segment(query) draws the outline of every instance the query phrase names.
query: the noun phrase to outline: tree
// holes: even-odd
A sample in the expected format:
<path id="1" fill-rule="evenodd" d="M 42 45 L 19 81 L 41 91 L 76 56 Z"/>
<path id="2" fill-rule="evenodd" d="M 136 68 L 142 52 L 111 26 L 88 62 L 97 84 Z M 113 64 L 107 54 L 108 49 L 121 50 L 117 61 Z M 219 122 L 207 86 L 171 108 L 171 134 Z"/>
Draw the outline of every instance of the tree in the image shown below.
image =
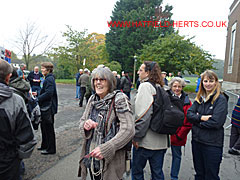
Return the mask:
<path id="1" fill-rule="evenodd" d="M 106 66 L 110 68 L 111 71 L 118 71 L 116 72 L 120 73 L 122 69 L 121 67 L 121 64 L 119 62 L 115 61 L 111 61 L 111 62 L 106 64 Z"/>
<path id="2" fill-rule="evenodd" d="M 41 31 L 38 28 L 35 23 L 27 23 L 25 29 L 21 29 L 19 30 L 19 34 L 16 41 L 15 42 L 16 46 L 20 51 L 20 52 L 23 56 L 23 60 L 25 63 L 28 70 L 30 62 L 33 61 L 33 54 L 37 49 L 41 47 L 42 49 L 39 54 L 40 56 L 44 54 L 51 48 L 53 44 L 54 38 L 48 41 L 48 35 L 42 35 Z"/>
<path id="3" fill-rule="evenodd" d="M 66 39 L 66 43 L 62 46 L 57 47 L 52 49 L 51 55 L 56 63 L 57 65 L 56 73 L 58 78 L 72 78 L 77 71 L 81 68 L 87 68 L 91 70 L 97 67 L 98 64 L 106 64 L 108 61 L 108 54 L 105 47 L 105 35 L 101 34 L 95 33 L 88 34 L 87 30 L 81 31 L 73 30 L 71 26 L 67 25 L 67 30 L 63 33 L 63 37 Z M 85 66 L 83 64 L 85 58 Z"/>
<path id="4" fill-rule="evenodd" d="M 138 50 L 143 48 L 143 44 L 149 44 L 160 35 L 164 36 L 168 32 L 173 32 L 174 30 L 172 26 L 166 27 L 153 27 L 151 23 L 150 23 L 148 28 L 148 22 L 162 21 L 161 22 L 167 21 L 172 22 L 171 18 L 172 14 L 171 12 L 172 8 L 171 6 L 166 6 L 163 12 L 161 6 L 162 0 L 134 0 L 136 1 L 128 0 L 119 0 L 116 4 L 114 9 L 112 13 L 111 21 L 108 23 L 110 27 L 110 31 L 106 35 L 106 46 L 110 61 L 118 61 L 121 65 L 124 70 L 131 71 L 133 68 L 134 56 Z M 145 28 L 143 23 L 145 22 Z"/>
<path id="5" fill-rule="evenodd" d="M 180 36 L 177 32 L 164 36 L 166 37 L 160 37 L 156 40 L 154 40 L 152 44 L 144 45 L 143 49 L 139 51 L 141 61 L 142 60 L 154 61 L 158 62 L 162 70 L 168 72 L 172 72 L 176 75 L 178 71 L 182 72 L 186 71 L 190 74 L 195 74 L 199 75 L 200 74 L 207 69 L 214 69 L 213 66 L 214 61 L 211 54 L 204 50 L 199 47 L 192 42 L 191 43 L 192 38 L 185 39 L 185 36 Z"/>

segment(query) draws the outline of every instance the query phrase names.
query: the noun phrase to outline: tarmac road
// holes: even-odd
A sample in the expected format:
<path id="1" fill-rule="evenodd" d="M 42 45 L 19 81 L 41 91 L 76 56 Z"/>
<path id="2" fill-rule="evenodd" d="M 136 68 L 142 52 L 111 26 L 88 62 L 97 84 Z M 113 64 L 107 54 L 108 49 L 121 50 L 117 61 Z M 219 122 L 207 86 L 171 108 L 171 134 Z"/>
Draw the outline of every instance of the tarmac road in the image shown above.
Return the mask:
<path id="1" fill-rule="evenodd" d="M 59 101 L 59 111 L 55 119 L 55 126 L 57 141 L 57 151 L 56 155 L 48 155 L 46 156 L 42 155 L 35 149 L 33 154 L 31 158 L 24 160 L 26 167 L 26 173 L 24 177 L 25 180 L 29 180 L 34 178 L 36 180 L 80 180 L 77 176 L 79 155 L 80 155 L 81 139 L 78 132 L 78 123 L 85 107 L 82 108 L 78 107 L 78 101 L 75 100 L 75 85 L 64 85 L 58 84 L 57 86 Z M 225 141 L 223 159 L 221 166 L 220 173 L 220 178 L 223 180 L 240 180 L 240 156 L 234 156 L 227 153 L 228 149 L 230 131 L 229 129 L 225 131 Z M 181 168 L 179 178 L 181 180 L 194 180 L 194 172 L 192 160 L 191 149 L 191 134 L 190 132 L 186 146 L 182 150 L 183 154 Z M 165 179 L 170 179 L 171 150 L 169 148 L 166 154 L 164 162 L 164 167 Z M 150 180 L 151 178 L 149 165 L 145 169 L 145 179 Z M 40 132 L 37 132 L 39 139 L 40 141 Z M 126 177 L 125 179 L 130 179 L 130 177 Z M 134 91 L 132 95 L 133 97 L 135 92 Z M 228 126 L 229 122 L 226 123 Z"/>

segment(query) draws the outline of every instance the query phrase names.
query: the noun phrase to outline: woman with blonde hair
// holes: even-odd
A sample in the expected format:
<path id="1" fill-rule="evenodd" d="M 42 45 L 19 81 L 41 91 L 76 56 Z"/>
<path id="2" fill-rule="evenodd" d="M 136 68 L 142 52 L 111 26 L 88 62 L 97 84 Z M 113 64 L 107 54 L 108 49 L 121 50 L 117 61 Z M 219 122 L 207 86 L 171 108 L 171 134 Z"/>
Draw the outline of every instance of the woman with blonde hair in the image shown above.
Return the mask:
<path id="1" fill-rule="evenodd" d="M 224 130 L 223 126 L 225 122 L 227 113 L 227 97 L 220 93 L 220 84 L 217 76 L 214 72 L 210 70 L 206 70 L 201 76 L 201 80 L 199 90 L 193 104 L 189 109 L 187 113 L 187 120 L 193 124 L 192 131 L 192 149 L 194 168 L 196 172 L 195 179 L 196 180 L 212 179 L 210 180 L 220 179 L 218 175 L 222 158 L 223 150 Z"/>

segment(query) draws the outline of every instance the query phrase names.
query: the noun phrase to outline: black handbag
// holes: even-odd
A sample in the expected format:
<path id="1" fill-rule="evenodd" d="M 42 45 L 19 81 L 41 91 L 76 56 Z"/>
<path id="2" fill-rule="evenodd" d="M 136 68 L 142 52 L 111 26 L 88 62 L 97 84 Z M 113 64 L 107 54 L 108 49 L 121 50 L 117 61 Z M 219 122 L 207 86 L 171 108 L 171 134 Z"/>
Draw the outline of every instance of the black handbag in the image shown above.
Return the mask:
<path id="1" fill-rule="evenodd" d="M 40 107 L 41 115 L 42 122 L 51 123 L 53 123 L 52 114 L 52 110 L 51 109 L 52 105 L 52 101 L 50 101 L 50 104 L 48 106 Z"/>

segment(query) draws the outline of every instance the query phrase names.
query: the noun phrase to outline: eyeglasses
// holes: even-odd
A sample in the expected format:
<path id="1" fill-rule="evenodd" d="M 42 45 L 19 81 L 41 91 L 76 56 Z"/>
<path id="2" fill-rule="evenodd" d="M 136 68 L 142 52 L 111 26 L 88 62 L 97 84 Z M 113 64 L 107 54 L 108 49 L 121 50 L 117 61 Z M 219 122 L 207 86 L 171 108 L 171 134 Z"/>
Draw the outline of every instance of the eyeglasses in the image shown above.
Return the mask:
<path id="1" fill-rule="evenodd" d="M 97 82 L 99 81 L 102 82 L 107 80 L 104 78 L 94 78 L 94 80 L 93 78 L 94 82 Z"/>

